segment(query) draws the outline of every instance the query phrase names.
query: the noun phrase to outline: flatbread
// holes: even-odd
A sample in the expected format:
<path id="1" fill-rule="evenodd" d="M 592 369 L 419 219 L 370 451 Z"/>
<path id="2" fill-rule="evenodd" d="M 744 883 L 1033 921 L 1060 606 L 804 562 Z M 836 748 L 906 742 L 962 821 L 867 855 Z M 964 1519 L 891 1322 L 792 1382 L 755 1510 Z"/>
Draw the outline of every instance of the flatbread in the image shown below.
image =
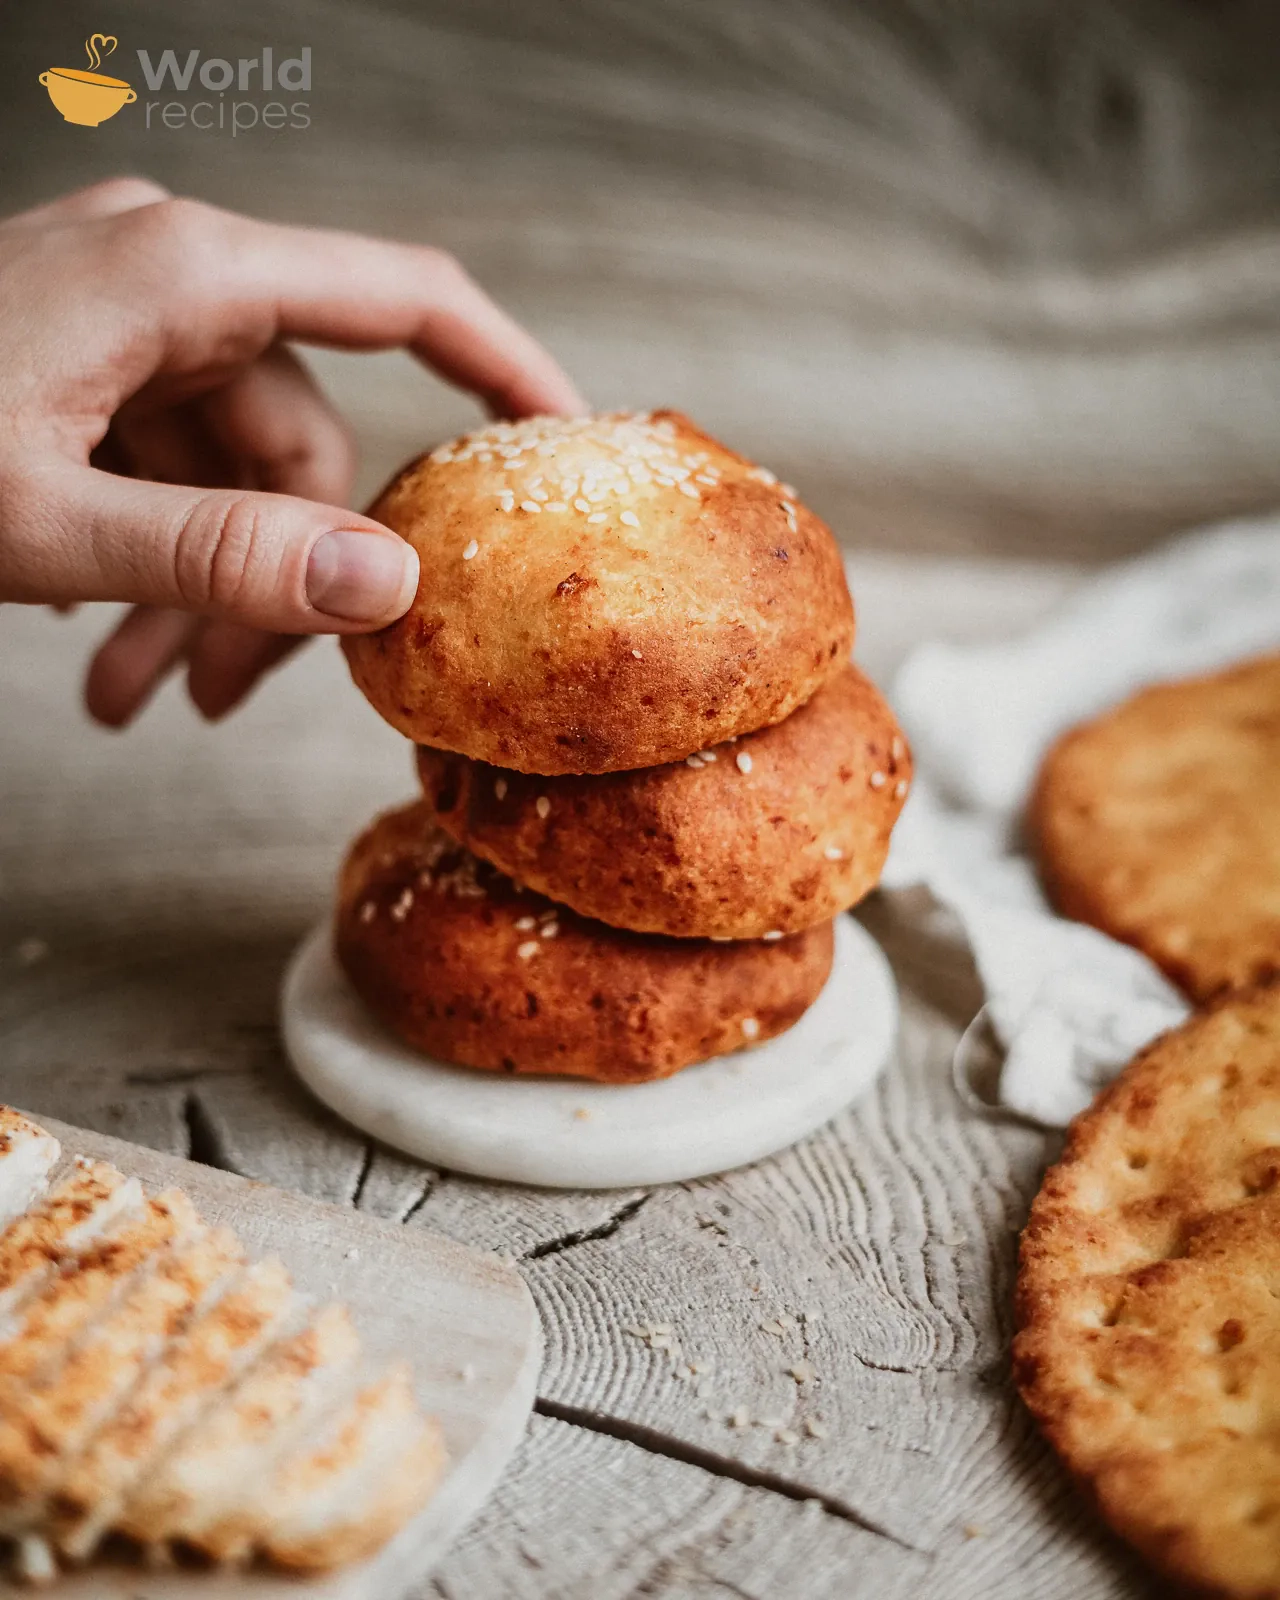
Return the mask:
<path id="1" fill-rule="evenodd" d="M 1267 986 L 1225 999 L 1147 1048 L 1073 1125 L 1065 1154 L 1046 1176 L 1022 1239 L 1013 1370 L 1024 1399 L 1067 1466 L 1089 1487 L 1103 1516 L 1150 1561 L 1172 1577 L 1224 1596 L 1280 1595 L 1280 1070 L 1280 986 Z"/>
<path id="2" fill-rule="evenodd" d="M 1058 741 L 1043 766 L 1029 815 L 1047 891 L 1060 910 L 1143 950 L 1196 1001 L 1280 972 L 1280 653 L 1211 676 L 1152 687 Z"/>

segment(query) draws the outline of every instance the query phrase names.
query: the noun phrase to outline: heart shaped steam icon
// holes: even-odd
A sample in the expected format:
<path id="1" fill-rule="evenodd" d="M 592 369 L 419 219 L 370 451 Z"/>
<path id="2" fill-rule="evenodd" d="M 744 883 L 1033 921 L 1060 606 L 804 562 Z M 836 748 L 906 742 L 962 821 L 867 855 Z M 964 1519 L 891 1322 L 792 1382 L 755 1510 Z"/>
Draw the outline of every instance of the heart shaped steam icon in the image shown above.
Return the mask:
<path id="1" fill-rule="evenodd" d="M 90 64 L 89 70 L 72 68 L 52 68 L 40 75 L 39 82 L 46 87 L 51 100 L 67 122 L 94 128 L 117 113 L 124 105 L 136 100 L 136 93 L 126 81 L 108 76 L 99 71 L 104 55 L 111 55 L 118 47 L 117 37 L 94 32 L 85 42 L 86 55 Z"/>
<path id="2" fill-rule="evenodd" d="M 94 33 L 85 43 L 86 54 L 89 60 L 90 70 L 98 72 L 102 63 L 102 56 L 112 54 L 118 46 L 118 39 L 114 36 L 108 36 L 101 33 Z"/>

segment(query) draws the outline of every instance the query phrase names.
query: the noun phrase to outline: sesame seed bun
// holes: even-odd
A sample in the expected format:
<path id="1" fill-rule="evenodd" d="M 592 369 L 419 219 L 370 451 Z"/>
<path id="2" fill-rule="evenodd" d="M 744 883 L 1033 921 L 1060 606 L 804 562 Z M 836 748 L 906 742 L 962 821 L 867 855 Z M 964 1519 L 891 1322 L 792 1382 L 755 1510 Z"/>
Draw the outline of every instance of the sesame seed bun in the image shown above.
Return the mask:
<path id="1" fill-rule="evenodd" d="M 484 1069 L 629 1082 L 665 1077 L 690 1064 L 774 1037 L 795 1023 L 817 997 L 831 970 L 834 933 L 830 921 L 777 943 L 676 940 L 613 930 L 518 887 L 438 830 L 424 801 L 381 816 L 354 844 L 341 873 L 335 934 L 337 957 L 356 990 L 379 1019 L 406 1043 L 438 1059 Z"/>
<path id="2" fill-rule="evenodd" d="M 723 739 L 782 720 L 846 663 L 855 625 L 840 554 L 830 531 L 767 472 L 727 449 L 675 412 L 499 423 L 447 444 L 405 469 L 369 509 L 419 551 L 423 576 L 410 612 L 386 630 L 342 640 L 355 682 L 387 722 L 412 739 L 524 773 L 607 773 L 675 761 Z"/>
<path id="3" fill-rule="evenodd" d="M 425 746 L 418 748 L 419 777 L 437 821 L 452 837 L 514 878 L 589 917 L 638 931 L 688 937 L 747 939 L 791 933 L 827 920 L 858 901 L 876 885 L 910 780 L 911 756 L 892 713 L 875 686 L 850 664 L 783 722 L 662 767 L 596 776 L 538 777 L 507 771 Z"/>

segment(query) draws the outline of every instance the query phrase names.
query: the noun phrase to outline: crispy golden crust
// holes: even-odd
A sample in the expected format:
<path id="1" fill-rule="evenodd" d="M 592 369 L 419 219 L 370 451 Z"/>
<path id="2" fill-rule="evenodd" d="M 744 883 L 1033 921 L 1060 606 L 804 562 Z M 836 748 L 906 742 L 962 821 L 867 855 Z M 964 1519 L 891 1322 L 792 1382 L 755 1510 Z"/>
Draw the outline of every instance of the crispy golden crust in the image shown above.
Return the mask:
<path id="1" fill-rule="evenodd" d="M 849 665 L 783 722 L 685 761 L 638 771 L 592 776 L 538 777 L 514 773 L 421 745 L 418 750 L 419 775 L 437 820 L 452 837 L 527 886 L 609 925 L 674 936 L 755 939 L 772 932 L 790 933 L 833 918 L 876 886 L 910 779 L 911 758 L 891 711 L 870 680 Z"/>
<path id="2" fill-rule="evenodd" d="M 1280 971 L 1280 655 L 1272 655 L 1219 674 L 1147 689 L 1098 719 L 1069 732 L 1050 752 L 1042 769 L 1029 814 L 1046 888 L 1058 909 L 1143 950 L 1195 1000 L 1253 983 Z"/>
<path id="3" fill-rule="evenodd" d="M 384 718 L 410 738 L 509 768 L 548 774 L 602 772 L 658 765 L 784 718 L 845 663 L 853 640 L 853 612 L 838 548 L 829 530 L 768 473 L 728 450 L 675 412 L 495 425 L 435 451 L 403 470 L 369 510 L 414 545 L 423 561 L 420 591 L 408 614 L 386 630 L 342 641 L 355 681 Z"/>
<path id="4" fill-rule="evenodd" d="M 1246 1597 L 1280 1596 L 1280 1145 L 1280 987 L 1270 986 L 1228 997 L 1149 1047 L 1072 1127 L 1065 1154 L 1046 1176 L 1022 1239 L 1013 1370 L 1024 1399 L 1064 1461 L 1091 1489 L 1104 1516 L 1152 1562 L 1174 1577 L 1215 1594 Z"/>
<path id="5" fill-rule="evenodd" d="M 818 995 L 830 971 L 834 941 L 830 922 L 777 942 L 722 943 L 671 939 L 610 929 L 523 889 L 461 848 L 435 827 L 425 801 L 381 816 L 354 844 L 341 876 L 336 925 L 336 954 L 359 994 L 386 1025 L 409 1044 L 443 1060 L 489 1069 L 632 1082 L 667 1076 L 685 1066 L 777 1035 L 793 1024 Z"/>

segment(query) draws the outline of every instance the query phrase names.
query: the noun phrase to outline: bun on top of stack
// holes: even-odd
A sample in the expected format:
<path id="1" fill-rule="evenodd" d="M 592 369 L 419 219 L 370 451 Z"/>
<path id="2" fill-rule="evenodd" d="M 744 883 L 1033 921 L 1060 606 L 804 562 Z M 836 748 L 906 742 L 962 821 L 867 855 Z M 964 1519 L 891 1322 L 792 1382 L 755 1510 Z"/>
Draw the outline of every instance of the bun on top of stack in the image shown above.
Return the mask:
<path id="1" fill-rule="evenodd" d="M 338 958 L 371 1010 L 415 1047 L 465 1065 L 637 1081 L 767 1038 L 791 1025 L 818 995 L 832 965 L 831 919 L 875 887 L 910 780 L 910 754 L 891 712 L 873 685 L 849 663 L 855 619 L 839 550 L 830 531 L 775 475 L 728 450 L 676 412 L 500 422 L 445 445 L 404 469 L 369 510 L 418 549 L 423 577 L 412 608 L 387 630 L 342 640 L 355 682 L 390 724 L 417 743 L 424 801 L 379 819 L 350 852 L 336 915 Z"/>
<path id="2" fill-rule="evenodd" d="M 830 531 L 772 474 L 730 451 L 674 411 L 495 424 L 437 449 L 402 471 L 369 510 L 417 549 L 424 577 L 407 615 L 381 632 L 343 640 L 354 680 L 386 720 L 412 740 L 520 771 L 548 774 L 612 772 L 680 760 L 722 740 L 781 721 L 845 664 L 852 645 L 855 619 L 839 552 Z"/>

